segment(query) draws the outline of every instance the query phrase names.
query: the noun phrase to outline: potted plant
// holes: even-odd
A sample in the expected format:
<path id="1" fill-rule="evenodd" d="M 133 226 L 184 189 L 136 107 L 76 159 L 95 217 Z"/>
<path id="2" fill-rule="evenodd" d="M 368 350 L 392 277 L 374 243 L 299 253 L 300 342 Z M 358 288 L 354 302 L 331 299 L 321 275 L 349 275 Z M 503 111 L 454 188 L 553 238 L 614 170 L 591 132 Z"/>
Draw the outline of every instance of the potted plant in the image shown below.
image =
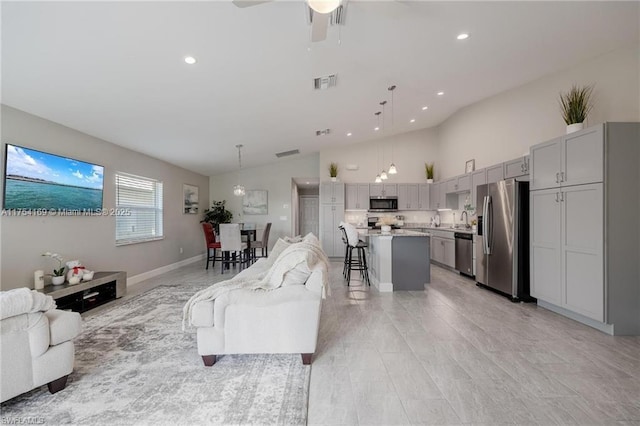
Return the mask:
<path id="1" fill-rule="evenodd" d="M 204 219 L 200 222 L 207 222 L 212 224 L 217 232 L 219 232 L 219 223 L 230 223 L 233 217 L 233 213 L 226 209 L 225 205 L 227 200 L 217 201 L 213 200 L 211 209 L 206 209 L 204 213 Z"/>
<path id="2" fill-rule="evenodd" d="M 59 269 L 53 269 L 53 274 L 50 274 L 52 278 L 52 285 L 59 285 L 65 283 L 65 267 L 63 264 L 64 259 L 60 255 L 56 253 L 46 252 L 41 255 L 52 258 L 58 261 L 59 265 Z"/>
<path id="3" fill-rule="evenodd" d="M 427 180 L 427 183 L 433 183 L 434 175 L 434 163 L 426 163 L 425 161 L 425 172 Z"/>
<path id="4" fill-rule="evenodd" d="M 592 96 L 594 85 L 589 85 L 581 87 L 574 84 L 567 93 L 560 93 L 559 101 L 563 118 L 567 126 L 567 134 L 577 131 L 582 129 L 587 116 L 593 107 Z"/>
<path id="5" fill-rule="evenodd" d="M 338 164 L 333 162 L 329 164 L 329 172 L 331 179 L 331 181 L 335 182 L 337 181 L 338 169 Z"/>

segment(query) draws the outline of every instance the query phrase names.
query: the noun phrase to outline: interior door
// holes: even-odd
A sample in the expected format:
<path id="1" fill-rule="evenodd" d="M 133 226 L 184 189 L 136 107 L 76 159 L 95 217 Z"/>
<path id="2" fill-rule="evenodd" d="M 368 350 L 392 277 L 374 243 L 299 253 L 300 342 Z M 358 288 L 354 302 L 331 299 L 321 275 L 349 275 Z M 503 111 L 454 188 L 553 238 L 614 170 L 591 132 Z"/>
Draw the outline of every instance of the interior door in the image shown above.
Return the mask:
<path id="1" fill-rule="evenodd" d="M 316 196 L 304 196 L 300 198 L 299 206 L 300 204 L 300 234 L 305 235 L 310 232 L 319 237 L 319 198 Z"/>

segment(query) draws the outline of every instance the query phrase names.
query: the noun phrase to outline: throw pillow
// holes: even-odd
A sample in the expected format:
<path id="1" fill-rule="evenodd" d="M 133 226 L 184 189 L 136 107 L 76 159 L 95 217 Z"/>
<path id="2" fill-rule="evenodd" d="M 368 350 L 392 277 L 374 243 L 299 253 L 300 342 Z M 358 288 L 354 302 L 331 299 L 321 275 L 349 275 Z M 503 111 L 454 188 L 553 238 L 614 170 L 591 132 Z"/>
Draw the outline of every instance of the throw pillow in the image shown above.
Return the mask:
<path id="1" fill-rule="evenodd" d="M 284 237 L 284 241 L 290 243 L 297 243 L 303 241 L 303 237 L 300 235 L 296 235 L 298 236 L 290 237 L 286 236 Z"/>
<path id="2" fill-rule="evenodd" d="M 279 238 L 269 253 L 268 257 L 267 258 L 267 262 L 272 266 L 275 261 L 280 255 L 291 243 L 289 243 L 280 238 Z"/>
<path id="3" fill-rule="evenodd" d="M 306 262 L 301 262 L 292 269 L 285 274 L 283 278 L 282 286 L 299 285 L 305 284 L 307 280 L 311 273 L 308 266 Z"/>

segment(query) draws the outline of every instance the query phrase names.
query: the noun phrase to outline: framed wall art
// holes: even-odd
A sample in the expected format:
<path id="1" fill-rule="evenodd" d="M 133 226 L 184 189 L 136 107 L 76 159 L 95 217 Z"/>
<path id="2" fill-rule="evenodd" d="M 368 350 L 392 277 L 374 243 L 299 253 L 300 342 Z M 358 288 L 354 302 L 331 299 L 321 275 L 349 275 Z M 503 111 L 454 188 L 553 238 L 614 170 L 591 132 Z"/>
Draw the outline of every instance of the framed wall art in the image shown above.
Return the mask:
<path id="1" fill-rule="evenodd" d="M 264 215 L 268 214 L 268 190 L 247 190 L 243 198 L 243 214 L 248 215 Z"/>
<path id="2" fill-rule="evenodd" d="M 199 210 L 199 188 L 196 186 L 187 184 L 183 184 L 183 214 L 197 214 Z"/>

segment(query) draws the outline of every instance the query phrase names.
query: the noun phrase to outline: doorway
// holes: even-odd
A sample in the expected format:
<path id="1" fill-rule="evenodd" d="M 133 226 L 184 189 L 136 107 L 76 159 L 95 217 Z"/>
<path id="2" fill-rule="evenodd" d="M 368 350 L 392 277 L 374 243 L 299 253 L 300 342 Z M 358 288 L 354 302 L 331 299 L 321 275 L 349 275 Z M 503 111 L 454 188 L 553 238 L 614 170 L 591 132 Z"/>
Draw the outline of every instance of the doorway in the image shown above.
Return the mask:
<path id="1" fill-rule="evenodd" d="M 311 232 L 319 238 L 319 178 L 292 178 L 292 229 L 293 235 L 305 235 Z"/>

